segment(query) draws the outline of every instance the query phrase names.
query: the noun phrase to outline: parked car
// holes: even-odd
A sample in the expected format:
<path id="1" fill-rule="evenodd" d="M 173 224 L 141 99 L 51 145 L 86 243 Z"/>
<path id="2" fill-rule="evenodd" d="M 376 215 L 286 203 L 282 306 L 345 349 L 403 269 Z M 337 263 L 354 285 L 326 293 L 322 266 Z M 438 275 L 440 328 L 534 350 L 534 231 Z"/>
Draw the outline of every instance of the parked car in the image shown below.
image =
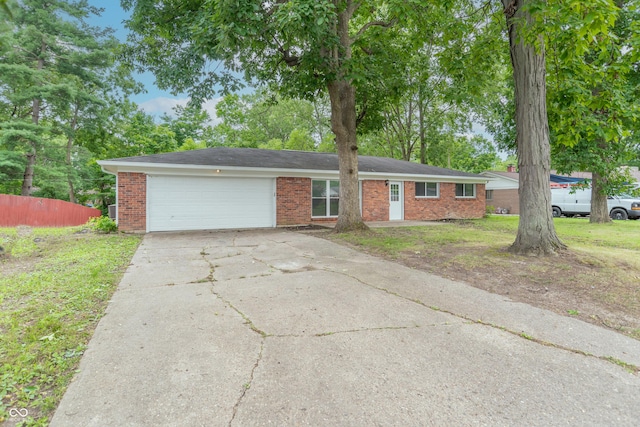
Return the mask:
<path id="1" fill-rule="evenodd" d="M 566 188 L 551 188 L 553 217 L 567 216 L 586 215 L 590 215 L 591 199 L 591 188 L 587 187 L 570 187 Z M 631 197 L 631 195 L 621 194 L 621 195 L 608 197 L 608 205 L 610 217 L 617 220 L 636 219 L 640 218 L 640 198 Z"/>

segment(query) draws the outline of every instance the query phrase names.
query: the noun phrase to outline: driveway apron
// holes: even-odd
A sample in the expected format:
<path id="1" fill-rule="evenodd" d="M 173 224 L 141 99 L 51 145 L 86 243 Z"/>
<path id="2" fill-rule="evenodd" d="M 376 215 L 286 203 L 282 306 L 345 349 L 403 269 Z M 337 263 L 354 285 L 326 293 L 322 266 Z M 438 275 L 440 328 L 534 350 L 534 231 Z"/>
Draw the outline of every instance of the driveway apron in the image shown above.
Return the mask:
<path id="1" fill-rule="evenodd" d="M 640 366 L 640 342 L 582 322 L 358 252 L 314 236 L 277 229 L 261 230 L 146 234 L 96 330 L 73 381 L 52 420 L 51 426 L 264 426 L 457 425 L 637 425 L 640 418 L 640 378 L 622 365 Z"/>

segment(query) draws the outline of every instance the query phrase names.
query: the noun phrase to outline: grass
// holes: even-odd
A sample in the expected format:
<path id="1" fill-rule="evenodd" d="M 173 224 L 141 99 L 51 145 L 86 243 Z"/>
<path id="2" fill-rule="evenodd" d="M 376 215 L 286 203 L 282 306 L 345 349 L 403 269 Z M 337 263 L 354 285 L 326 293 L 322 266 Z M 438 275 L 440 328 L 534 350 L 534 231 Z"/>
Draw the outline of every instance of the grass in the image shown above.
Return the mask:
<path id="1" fill-rule="evenodd" d="M 474 286 L 515 299 L 617 330 L 640 340 L 640 222 L 640 221 L 617 221 L 607 224 L 590 224 L 586 218 L 555 218 L 554 223 L 558 236 L 570 248 L 555 257 L 538 258 L 513 255 L 506 250 L 515 240 L 519 218 L 512 216 L 491 216 L 483 219 L 456 221 L 430 226 L 386 228 L 343 234 L 327 234 L 328 238 L 346 243 L 362 250 L 449 278 L 464 281 Z"/>
<path id="2" fill-rule="evenodd" d="M 37 228 L 0 229 L 0 244 L 6 253 L 0 259 L 0 422 L 7 420 L 16 421 L 11 414 L 28 412 L 28 416 L 19 420 L 23 425 L 36 426 L 47 425 L 50 417 L 57 406 L 76 370 L 80 359 L 106 306 L 140 241 L 140 236 L 116 234 L 95 234 L 80 227 L 72 228 L 41 229 Z"/>
<path id="3" fill-rule="evenodd" d="M 373 230 L 365 233 L 347 233 L 339 236 L 343 240 L 361 246 L 381 250 L 393 255 L 408 251 L 436 251 L 443 245 L 484 247 L 496 251 L 512 244 L 518 227 L 518 217 L 505 217 L 492 216 L 480 220 L 467 220 L 430 227 L 385 228 Z M 637 253 L 640 249 L 640 221 L 617 221 L 607 224 L 589 224 L 587 219 L 579 218 L 554 218 L 557 233 L 561 240 L 572 249 L 600 255 L 606 260 L 611 256 L 628 261 L 635 265 L 638 258 Z"/>

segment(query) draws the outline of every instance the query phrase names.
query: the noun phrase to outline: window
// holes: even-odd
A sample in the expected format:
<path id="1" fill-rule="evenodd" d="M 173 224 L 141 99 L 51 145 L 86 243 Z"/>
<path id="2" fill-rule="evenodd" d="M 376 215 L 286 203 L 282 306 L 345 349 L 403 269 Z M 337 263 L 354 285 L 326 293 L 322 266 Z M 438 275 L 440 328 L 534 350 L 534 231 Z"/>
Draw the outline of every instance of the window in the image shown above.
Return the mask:
<path id="1" fill-rule="evenodd" d="M 456 197 L 459 198 L 471 198 L 475 197 L 475 184 L 456 184 L 455 190 L 456 192 Z"/>
<path id="2" fill-rule="evenodd" d="M 400 189 L 399 184 L 395 183 L 393 184 L 389 184 L 391 185 L 390 190 L 390 201 L 393 202 L 398 202 L 400 199 Z"/>
<path id="3" fill-rule="evenodd" d="M 415 193 L 416 197 L 428 197 L 435 198 L 439 197 L 439 183 L 427 182 L 415 182 Z"/>
<path id="4" fill-rule="evenodd" d="M 493 190 L 486 190 L 486 200 L 492 200 L 493 198 Z"/>
<path id="5" fill-rule="evenodd" d="M 338 180 L 312 180 L 312 217 L 334 217 L 338 216 L 339 206 L 339 202 L 340 184 Z"/>

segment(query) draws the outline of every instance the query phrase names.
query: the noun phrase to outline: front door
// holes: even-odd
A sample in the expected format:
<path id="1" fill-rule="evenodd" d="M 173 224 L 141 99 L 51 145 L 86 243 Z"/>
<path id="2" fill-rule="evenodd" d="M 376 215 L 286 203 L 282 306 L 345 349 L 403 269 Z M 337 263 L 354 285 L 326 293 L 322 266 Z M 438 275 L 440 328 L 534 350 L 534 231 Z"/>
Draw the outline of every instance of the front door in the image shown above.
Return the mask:
<path id="1" fill-rule="evenodd" d="M 402 183 L 400 182 L 389 182 L 389 220 L 403 220 L 403 206 Z"/>

